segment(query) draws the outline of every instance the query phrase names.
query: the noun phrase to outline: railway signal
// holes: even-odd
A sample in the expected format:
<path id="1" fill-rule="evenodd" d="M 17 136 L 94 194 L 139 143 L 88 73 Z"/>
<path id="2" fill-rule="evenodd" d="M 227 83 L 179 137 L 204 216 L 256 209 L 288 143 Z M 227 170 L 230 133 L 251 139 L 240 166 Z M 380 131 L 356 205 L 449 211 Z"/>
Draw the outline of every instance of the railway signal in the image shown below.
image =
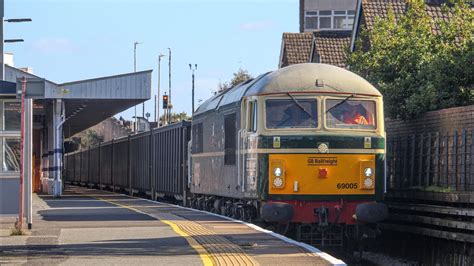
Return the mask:
<path id="1" fill-rule="evenodd" d="M 168 109 L 168 95 L 163 95 L 163 102 L 162 106 L 163 104 L 163 109 Z"/>

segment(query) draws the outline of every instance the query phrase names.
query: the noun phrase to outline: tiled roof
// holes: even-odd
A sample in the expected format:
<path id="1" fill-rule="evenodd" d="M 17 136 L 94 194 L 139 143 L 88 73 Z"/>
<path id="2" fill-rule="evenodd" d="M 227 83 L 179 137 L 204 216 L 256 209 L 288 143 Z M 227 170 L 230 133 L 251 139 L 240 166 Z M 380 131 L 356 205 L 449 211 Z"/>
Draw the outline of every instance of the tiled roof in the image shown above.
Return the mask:
<path id="1" fill-rule="evenodd" d="M 443 13 L 441 9 L 441 6 L 437 5 L 427 5 L 426 10 L 427 14 L 434 19 L 440 19 L 444 21 L 449 21 L 450 13 Z M 439 33 L 439 26 L 437 23 L 433 23 L 432 28 L 435 33 Z"/>
<path id="2" fill-rule="evenodd" d="M 340 67 L 345 67 L 345 53 L 350 45 L 351 31 L 339 31 L 327 32 L 322 31 L 322 32 L 315 32 L 314 47 L 312 61 L 322 63 L 333 65 Z"/>
<path id="3" fill-rule="evenodd" d="M 406 9 L 406 4 L 404 0 L 362 0 L 362 15 L 366 25 L 367 29 L 370 30 L 373 28 L 375 21 L 377 17 L 386 18 L 390 8 L 392 9 L 396 18 L 400 17 L 404 13 Z"/>
<path id="4" fill-rule="evenodd" d="M 283 46 L 282 57 L 281 67 L 294 64 L 310 62 L 309 61 L 311 51 L 311 47 L 313 39 L 313 34 L 309 32 L 303 33 L 283 33 Z"/>
<path id="5" fill-rule="evenodd" d="M 362 0 L 362 16 L 368 30 L 372 30 L 374 24 L 377 17 L 386 18 L 389 9 L 392 9 L 396 18 L 399 18 L 405 12 L 407 7 L 406 0 Z M 433 3 L 431 4 L 427 4 L 426 11 L 433 20 L 437 19 L 448 20 L 448 15 L 441 12 L 441 6 Z M 439 30 L 434 22 L 433 25 L 433 31 L 438 32 Z"/>

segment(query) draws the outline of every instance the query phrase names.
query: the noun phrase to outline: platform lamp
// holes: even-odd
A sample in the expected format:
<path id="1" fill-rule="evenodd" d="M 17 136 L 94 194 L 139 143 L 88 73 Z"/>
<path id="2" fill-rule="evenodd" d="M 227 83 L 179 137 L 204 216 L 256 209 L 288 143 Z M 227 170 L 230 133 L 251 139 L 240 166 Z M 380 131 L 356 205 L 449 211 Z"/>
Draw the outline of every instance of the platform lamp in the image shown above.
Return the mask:
<path id="1" fill-rule="evenodd" d="M 134 43 L 134 72 L 138 71 L 137 70 L 137 64 L 136 55 L 137 45 L 142 43 L 137 41 L 135 42 Z M 135 104 L 134 109 L 134 116 L 135 118 L 134 131 L 135 133 L 138 129 L 137 124 L 138 123 L 137 116 L 137 107 Z"/>
<path id="2" fill-rule="evenodd" d="M 165 56 L 164 54 L 159 54 L 158 59 L 158 83 L 157 81 L 158 87 L 157 94 L 155 102 L 155 122 L 157 122 L 157 127 L 161 126 L 160 125 L 160 109 L 159 111 L 160 90 L 161 80 L 160 82 L 161 76 L 161 58 Z"/>
<path id="3" fill-rule="evenodd" d="M 0 14 L 2 18 L 0 24 L 0 54 L 1 56 L 0 61 L 1 59 L 0 68 L 0 80 L 4 80 L 5 78 L 4 54 L 4 43 L 9 43 L 22 42 L 25 40 L 21 39 L 15 39 L 5 40 L 4 38 L 4 34 L 3 30 L 4 22 L 13 23 L 31 22 L 33 20 L 30 18 L 23 18 L 7 19 L 3 20 L 4 14 L 4 1 L 2 0 L 0 2 Z"/>

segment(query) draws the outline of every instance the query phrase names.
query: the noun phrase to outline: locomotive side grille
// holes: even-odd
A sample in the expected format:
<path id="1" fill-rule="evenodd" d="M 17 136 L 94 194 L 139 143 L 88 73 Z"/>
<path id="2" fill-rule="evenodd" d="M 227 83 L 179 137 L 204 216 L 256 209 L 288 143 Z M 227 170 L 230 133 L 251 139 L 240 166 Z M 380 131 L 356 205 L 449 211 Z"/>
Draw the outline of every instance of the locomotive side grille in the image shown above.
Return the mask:
<path id="1" fill-rule="evenodd" d="M 225 151 L 224 160 L 224 164 L 227 165 L 235 165 L 236 161 L 236 115 L 237 114 L 234 113 L 227 115 L 224 118 L 224 136 L 225 134 L 224 141 Z"/>

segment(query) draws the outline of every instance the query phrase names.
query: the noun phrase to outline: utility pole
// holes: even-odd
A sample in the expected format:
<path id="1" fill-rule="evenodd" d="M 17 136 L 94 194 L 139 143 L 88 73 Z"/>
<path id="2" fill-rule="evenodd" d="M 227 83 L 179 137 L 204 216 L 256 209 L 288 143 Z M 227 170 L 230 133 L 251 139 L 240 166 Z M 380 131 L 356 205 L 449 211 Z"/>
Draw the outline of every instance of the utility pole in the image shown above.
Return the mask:
<path id="1" fill-rule="evenodd" d="M 192 72 L 192 112 L 191 114 L 193 117 L 194 109 L 195 111 L 194 106 L 194 99 L 195 83 L 195 70 L 197 70 L 197 64 L 194 64 L 194 68 L 193 69 L 192 64 L 189 64 L 189 67 Z"/>
<path id="2" fill-rule="evenodd" d="M 160 125 L 160 113 L 159 109 L 160 91 L 160 82 L 161 64 L 161 58 L 165 56 L 166 55 L 160 54 L 159 53 L 158 60 L 158 84 L 157 95 L 155 105 L 155 122 L 157 122 L 157 127 L 161 126 Z"/>
<path id="3" fill-rule="evenodd" d="M 134 44 L 134 72 L 138 71 L 137 70 L 136 49 L 138 44 L 140 44 L 140 43 L 136 41 Z M 138 122 L 137 117 L 137 107 L 135 104 L 134 109 L 134 116 L 135 120 L 134 127 L 134 132 L 136 133 L 138 128 L 136 127 L 138 126 L 137 123 Z"/>
<path id="4" fill-rule="evenodd" d="M 168 48 L 169 52 L 169 88 L 168 95 L 169 99 L 168 108 L 168 123 L 172 122 L 171 121 L 171 110 L 172 106 L 171 95 L 171 48 Z"/>

